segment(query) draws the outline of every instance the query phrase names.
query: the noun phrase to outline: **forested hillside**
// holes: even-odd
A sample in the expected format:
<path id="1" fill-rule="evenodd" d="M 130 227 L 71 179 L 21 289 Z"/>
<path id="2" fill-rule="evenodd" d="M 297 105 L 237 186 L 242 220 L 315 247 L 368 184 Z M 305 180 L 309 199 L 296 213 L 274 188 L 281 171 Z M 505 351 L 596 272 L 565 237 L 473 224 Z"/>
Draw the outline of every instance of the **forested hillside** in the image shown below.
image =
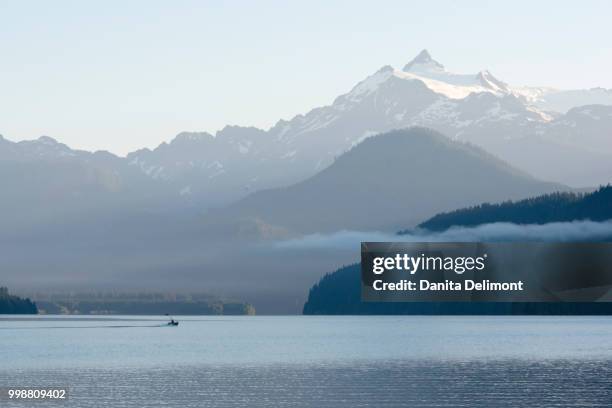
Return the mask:
<path id="1" fill-rule="evenodd" d="M 432 231 L 442 231 L 454 226 L 470 226 L 498 222 L 506 222 L 518 224 L 544 224 L 552 222 L 563 222 L 581 220 L 604 221 L 612 218 L 612 186 L 608 185 L 588 194 L 570 193 L 553 193 L 518 201 L 509 201 L 498 204 L 485 203 L 476 206 L 439 214 L 420 224 L 419 227 Z"/>

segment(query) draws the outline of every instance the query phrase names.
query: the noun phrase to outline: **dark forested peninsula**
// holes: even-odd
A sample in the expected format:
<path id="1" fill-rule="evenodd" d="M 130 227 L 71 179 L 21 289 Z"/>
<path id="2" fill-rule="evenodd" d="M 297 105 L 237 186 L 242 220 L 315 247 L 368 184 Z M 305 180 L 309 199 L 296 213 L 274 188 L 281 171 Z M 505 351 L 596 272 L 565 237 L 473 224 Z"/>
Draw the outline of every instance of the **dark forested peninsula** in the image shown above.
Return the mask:
<path id="1" fill-rule="evenodd" d="M 36 304 L 27 298 L 22 298 L 9 294 L 7 287 L 0 287 L 0 314 L 37 314 L 38 312 Z"/>
<path id="2" fill-rule="evenodd" d="M 514 303 L 476 302 L 362 302 L 360 282 L 361 278 L 360 264 L 354 264 L 340 269 L 324 277 L 312 287 L 303 309 L 304 315 L 612 315 L 612 303 L 583 303 L 575 302 L 553 303 L 534 303 L 518 302 Z"/>
<path id="3" fill-rule="evenodd" d="M 419 302 L 385 303 L 361 302 L 360 264 L 354 264 L 340 269 L 325 276 L 311 288 L 308 299 L 303 310 L 303 314 L 382 314 L 455 315 L 552 315 L 612 315 L 612 303 L 505 303 L 483 302 Z M 519 224 L 541 224 L 582 220 L 603 221 L 612 219 L 612 186 L 606 186 L 588 194 L 564 193 L 549 194 L 515 202 L 506 202 L 499 204 L 484 204 L 437 215 L 419 225 L 420 228 L 432 231 L 442 231 L 455 226 L 470 227 L 487 223 L 504 222 Z"/>

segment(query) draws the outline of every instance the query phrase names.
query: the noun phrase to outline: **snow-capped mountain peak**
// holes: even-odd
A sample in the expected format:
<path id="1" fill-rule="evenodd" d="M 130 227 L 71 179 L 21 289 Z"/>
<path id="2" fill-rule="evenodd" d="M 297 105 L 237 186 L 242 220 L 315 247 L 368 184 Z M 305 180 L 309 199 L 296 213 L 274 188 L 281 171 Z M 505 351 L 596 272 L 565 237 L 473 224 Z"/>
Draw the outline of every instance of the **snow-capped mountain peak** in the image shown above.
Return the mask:
<path id="1" fill-rule="evenodd" d="M 404 66 L 403 70 L 399 72 L 399 77 L 419 79 L 435 92 L 440 93 L 452 99 L 460 99 L 466 97 L 472 93 L 489 92 L 499 95 L 504 95 L 509 93 L 509 89 L 505 83 L 497 79 L 488 71 L 481 71 L 476 74 L 458 74 L 446 70 L 444 65 L 433 59 L 427 50 L 423 50 L 410 62 Z"/>
<path id="2" fill-rule="evenodd" d="M 424 48 L 420 53 L 407 64 L 404 66 L 403 71 L 408 72 L 415 72 L 441 71 L 445 71 L 444 66 L 432 58 L 429 52 Z"/>
<path id="3" fill-rule="evenodd" d="M 489 71 L 481 71 L 476 74 L 458 74 L 447 71 L 442 64 L 434 60 L 427 50 L 423 50 L 409 63 L 402 70 L 398 70 L 388 65 L 383 67 L 359 83 L 347 94 L 339 98 L 335 105 L 344 108 L 343 102 L 347 101 L 355 103 L 376 91 L 391 78 L 410 81 L 419 81 L 432 91 L 451 99 L 463 99 L 473 93 L 487 92 L 499 96 L 508 95 L 510 91 L 507 85 L 493 76 Z"/>

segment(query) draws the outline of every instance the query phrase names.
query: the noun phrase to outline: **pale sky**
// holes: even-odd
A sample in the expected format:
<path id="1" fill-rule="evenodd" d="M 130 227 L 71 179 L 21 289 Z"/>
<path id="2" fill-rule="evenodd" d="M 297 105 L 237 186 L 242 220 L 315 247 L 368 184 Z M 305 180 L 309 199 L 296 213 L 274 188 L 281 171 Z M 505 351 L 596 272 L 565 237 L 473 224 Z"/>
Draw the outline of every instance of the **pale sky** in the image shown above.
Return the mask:
<path id="1" fill-rule="evenodd" d="M 470 74 L 486 68 L 501 80 L 516 85 L 543 85 L 564 88 L 612 87 L 612 2 L 608 1 L 437 1 L 203 1 L 110 0 L 66 1 L 0 0 L 0 134 L 11 140 L 33 139 L 47 134 L 73 147 L 91 150 L 101 149 L 123 154 L 141 147 L 154 147 L 183 131 L 216 131 L 229 124 L 268 128 L 281 118 L 286 119 L 328 103 L 385 64 L 400 68 L 424 48 L 451 71 Z"/>

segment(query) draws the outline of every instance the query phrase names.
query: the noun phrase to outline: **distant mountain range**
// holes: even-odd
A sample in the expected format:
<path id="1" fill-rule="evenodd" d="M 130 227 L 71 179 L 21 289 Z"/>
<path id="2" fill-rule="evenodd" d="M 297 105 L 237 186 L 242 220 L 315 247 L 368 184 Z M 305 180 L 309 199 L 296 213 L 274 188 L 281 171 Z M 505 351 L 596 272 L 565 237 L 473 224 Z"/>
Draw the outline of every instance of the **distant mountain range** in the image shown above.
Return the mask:
<path id="1" fill-rule="evenodd" d="M 106 152 L 90 152 L 73 150 L 49 137 L 42 137 L 34 141 L 11 142 L 0 137 L 0 182 L 3 198 L 0 202 L 0 226 L 7 228 L 12 226 L 22 228 L 28 225 L 44 223 L 50 221 L 77 217 L 92 218 L 97 214 L 128 213 L 153 211 L 162 212 L 172 201 L 172 208 L 176 208 L 177 204 L 173 192 L 148 177 L 123 159 Z"/>
<path id="2" fill-rule="evenodd" d="M 216 220 L 260 220 L 267 224 L 301 233 L 328 232 L 343 230 L 395 230 L 398 225 L 416 223 L 439 212 L 481 202 L 523 198 L 536 194 L 567 189 L 563 185 L 542 182 L 512 167 L 477 147 L 465 143 L 455 142 L 434 131 L 422 128 L 414 128 L 406 130 L 396 130 L 367 139 L 341 156 L 328 167 L 310 178 L 289 187 L 260 191 L 222 210 L 209 214 Z"/>
<path id="3" fill-rule="evenodd" d="M 260 190 L 291 185 L 312 176 L 328 166 L 339 156 L 368 137 L 394 129 L 420 126 L 435 129 L 452 139 L 471 142 L 537 178 L 578 187 L 595 186 L 608 183 L 612 178 L 612 91 L 600 89 L 566 91 L 547 88 L 510 86 L 487 71 L 472 74 L 456 74 L 448 71 L 425 50 L 400 70 L 386 65 L 356 85 L 347 93 L 336 98 L 331 105 L 316 108 L 290 120 L 281 120 L 267 131 L 251 127 L 228 126 L 214 135 L 206 133 L 182 133 L 169 143 L 163 143 L 155 149 L 141 149 L 121 158 L 105 152 L 91 153 L 73 150 L 49 137 L 16 144 L 0 138 L 0 160 L 5 171 L 12 172 L 6 161 L 17 161 L 15 172 L 21 172 L 20 166 L 41 167 L 42 174 L 70 173 L 69 194 L 78 195 L 97 189 L 148 198 L 138 204 L 143 206 L 180 207 L 208 208 L 222 206 Z M 54 186 L 52 182 L 46 190 L 52 195 Z M 78 172 L 80 180 L 74 179 Z"/>
<path id="4" fill-rule="evenodd" d="M 510 87 L 487 71 L 466 75 L 452 74 L 424 50 L 401 70 L 386 66 L 359 83 L 349 92 L 336 98 L 332 105 L 321 107 L 287 121 L 282 120 L 266 132 L 257 128 L 227 127 L 213 136 L 206 133 L 186 133 L 152 151 L 145 149 L 128 155 L 131 164 L 139 167 L 153 178 L 178 181 L 184 194 L 205 194 L 212 190 L 225 199 L 233 199 L 261 189 L 292 184 L 325 168 L 337 157 L 369 136 L 393 129 L 414 126 L 431 127 L 454 139 L 469 141 L 481 146 L 519 168 L 541 179 L 577 186 L 592 186 L 610 181 L 612 174 L 609 164 L 612 154 L 612 107 L 594 104 L 612 105 L 612 91 L 600 89 L 576 91 L 564 91 L 547 88 Z M 544 154 L 548 157 L 546 165 L 540 160 Z"/>
<path id="5" fill-rule="evenodd" d="M 255 190 L 292 184 L 316 173 L 332 163 L 334 159 L 369 136 L 393 129 L 417 126 L 433 128 L 453 139 L 473 142 L 513 165 L 543 180 L 559 182 L 577 187 L 594 186 L 610 181 L 612 173 L 609 163 L 612 156 L 612 91 L 601 89 L 566 91 L 544 88 L 513 87 L 497 79 L 488 71 L 465 75 L 450 73 L 424 50 L 401 70 L 386 65 L 359 83 L 349 92 L 336 98 L 332 105 L 317 108 L 287 121 L 281 120 L 268 131 L 253 128 L 227 127 L 214 136 L 204 133 L 181 134 L 169 144 L 163 144 L 155 150 L 142 150 L 129 155 L 130 163 L 138 166 L 152 177 L 183 181 L 182 191 L 207 191 L 217 184 L 229 198 L 235 198 Z M 540 158 L 548 157 L 545 165 Z"/>

